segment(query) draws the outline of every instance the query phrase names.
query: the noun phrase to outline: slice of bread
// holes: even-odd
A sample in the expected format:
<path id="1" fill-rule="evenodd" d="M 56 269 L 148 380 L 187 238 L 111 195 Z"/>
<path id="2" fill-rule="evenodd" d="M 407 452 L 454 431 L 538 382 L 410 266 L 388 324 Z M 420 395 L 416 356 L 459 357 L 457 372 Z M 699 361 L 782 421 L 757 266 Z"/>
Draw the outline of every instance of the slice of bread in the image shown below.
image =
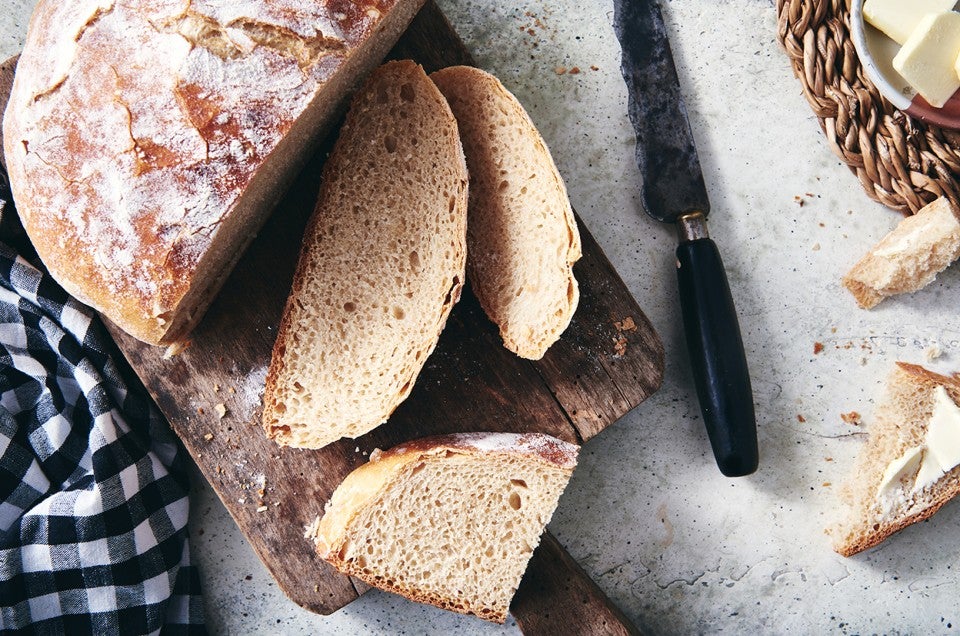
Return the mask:
<path id="1" fill-rule="evenodd" d="M 544 434 L 472 433 L 420 439 L 371 456 L 371 461 L 352 472 L 335 491 L 323 516 L 307 529 L 307 537 L 314 540 L 318 554 L 346 574 L 360 578 L 370 584 L 420 602 L 502 623 L 527 565 L 575 467 L 578 447 Z"/>
<path id="2" fill-rule="evenodd" d="M 73 296 L 97 309 L 124 331 L 149 344 L 182 346 L 275 205 L 340 114 L 346 98 L 381 61 L 423 5 L 423 0 L 383 0 L 375 3 L 263 0 L 256 2 L 158 2 L 154 0 L 38 0 L 35 5 L 3 123 L 4 154 L 16 206 L 31 241 L 52 276 Z"/>
<path id="3" fill-rule="evenodd" d="M 886 297 L 919 290 L 934 281 L 937 275 L 960 257 L 960 218 L 948 199 L 941 197 L 924 207 L 916 214 L 902 220 L 900 224 L 867 253 L 843 278 L 843 283 L 854 296 L 859 306 L 866 309 L 874 307 Z"/>
<path id="4" fill-rule="evenodd" d="M 453 305 L 458 301 L 465 277 L 467 174 L 456 123 L 444 98 L 418 64 L 407 61 L 389 63 L 376 70 L 362 91 L 355 97 L 337 142 L 325 166 L 317 207 L 308 225 L 293 285 L 281 322 L 266 383 L 263 420 L 268 435 L 282 445 L 317 449 L 344 437 L 355 438 L 381 424 L 410 393 L 415 380 L 434 347 Z"/>
<path id="5" fill-rule="evenodd" d="M 518 100 L 492 75 L 472 67 L 458 66 L 435 71 L 431 76 L 449 102 L 459 124 L 470 175 L 470 192 L 468 236 L 468 272 L 473 290 L 489 318 L 498 325 L 505 347 L 522 357 L 539 360 L 567 327 L 578 305 L 579 289 L 571 268 L 581 255 L 580 237 L 563 181 L 542 138 Z"/>
<path id="6" fill-rule="evenodd" d="M 930 517 L 960 491 L 960 466 L 950 468 L 934 480 L 923 479 L 925 457 L 931 452 L 928 435 L 931 419 L 937 411 L 938 387 L 942 387 L 954 405 L 960 404 L 960 373 L 949 376 L 939 374 L 917 365 L 898 362 L 887 383 L 884 396 L 876 411 L 868 440 L 857 458 L 853 472 L 839 492 L 845 508 L 844 516 L 828 530 L 838 554 L 849 556 L 872 547 L 907 526 Z M 945 449 L 938 446 L 936 450 L 943 454 Z M 959 420 L 953 425 L 960 427 Z"/>

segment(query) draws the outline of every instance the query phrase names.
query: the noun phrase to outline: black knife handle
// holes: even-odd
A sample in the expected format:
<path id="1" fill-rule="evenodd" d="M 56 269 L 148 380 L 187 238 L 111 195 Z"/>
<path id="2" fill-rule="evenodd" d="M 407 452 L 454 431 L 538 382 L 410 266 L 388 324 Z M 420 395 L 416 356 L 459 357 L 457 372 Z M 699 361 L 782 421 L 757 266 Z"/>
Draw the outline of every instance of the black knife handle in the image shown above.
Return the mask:
<path id="1" fill-rule="evenodd" d="M 729 477 L 749 475 L 758 467 L 758 451 L 756 425 L 752 391 L 742 339 L 735 309 L 721 258 L 715 242 L 708 238 L 700 238 L 679 244 L 676 252 L 681 306 L 686 337 L 701 410 L 717 463 L 722 473 Z"/>

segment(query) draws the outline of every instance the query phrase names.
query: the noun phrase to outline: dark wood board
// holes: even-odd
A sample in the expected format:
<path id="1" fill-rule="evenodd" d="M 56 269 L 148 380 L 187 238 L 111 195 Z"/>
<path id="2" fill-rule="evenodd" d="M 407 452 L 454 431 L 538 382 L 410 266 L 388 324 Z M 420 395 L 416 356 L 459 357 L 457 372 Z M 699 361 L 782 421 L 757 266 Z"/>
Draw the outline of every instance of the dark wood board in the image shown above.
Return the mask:
<path id="1" fill-rule="evenodd" d="M 572 442 L 583 443 L 651 395 L 662 382 L 663 350 L 658 336 L 587 229 L 580 223 L 584 256 L 574 269 L 581 288 L 581 301 L 570 328 L 540 362 L 522 360 L 503 348 L 494 326 L 489 322 L 467 288 L 409 397 L 383 426 L 357 440 L 345 440 L 318 451 L 281 448 L 265 438 L 260 423 L 263 383 L 282 309 L 290 286 L 303 230 L 314 204 L 328 141 L 297 179 L 241 260 L 194 334 L 191 345 L 180 355 L 165 360 L 161 349 L 142 344 L 108 324 L 113 337 L 257 553 L 288 597 L 311 611 L 328 614 L 354 600 L 368 586 L 340 574 L 314 555 L 311 544 L 303 539 L 303 528 L 317 515 L 345 475 L 366 461 L 370 451 L 431 434 L 465 431 L 542 431 Z M 562 633 L 577 625 L 579 633 L 630 633 L 631 626 L 548 533 L 514 599 L 512 610 L 525 633 Z M 438 8 L 428 1 L 390 57 L 416 59 L 429 71 L 456 63 L 472 63 L 471 57 Z M 0 67 L 0 95 L 6 98 L 15 60 Z M 547 597 L 568 611 L 543 612 Z"/>

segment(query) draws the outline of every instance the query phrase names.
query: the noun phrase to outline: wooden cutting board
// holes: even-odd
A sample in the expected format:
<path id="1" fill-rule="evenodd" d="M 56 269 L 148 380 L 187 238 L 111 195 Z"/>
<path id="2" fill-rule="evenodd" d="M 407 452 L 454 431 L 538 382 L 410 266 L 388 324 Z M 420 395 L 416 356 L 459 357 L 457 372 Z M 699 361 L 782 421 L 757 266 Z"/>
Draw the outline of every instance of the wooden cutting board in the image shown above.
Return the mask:
<path id="1" fill-rule="evenodd" d="M 291 600 L 312 611 L 329 615 L 368 589 L 365 584 L 341 575 L 317 557 L 303 535 L 304 527 L 320 514 L 334 489 L 349 472 L 366 461 L 370 451 L 427 435 L 464 431 L 540 431 L 577 444 L 588 440 L 658 390 L 663 377 L 663 349 L 657 334 L 582 222 L 583 258 L 574 269 L 582 299 L 569 329 L 540 362 L 529 362 L 507 351 L 468 288 L 450 318 L 410 397 L 397 409 L 387 424 L 357 440 L 345 440 L 317 451 L 281 448 L 266 438 L 260 424 L 263 387 L 278 324 L 293 275 L 304 226 L 314 204 L 328 141 L 299 177 L 231 275 L 182 354 L 165 361 L 162 349 L 145 345 L 110 326 L 117 343 L 265 565 Z M 548 533 L 533 559 L 511 609 L 525 633 L 626 633 L 634 629 Z M 429 1 L 390 56 L 417 60 L 429 72 L 450 64 L 471 64 L 471 57 L 438 8 Z M 0 71 L 0 96 L 5 103 L 15 60 L 10 60 Z"/>

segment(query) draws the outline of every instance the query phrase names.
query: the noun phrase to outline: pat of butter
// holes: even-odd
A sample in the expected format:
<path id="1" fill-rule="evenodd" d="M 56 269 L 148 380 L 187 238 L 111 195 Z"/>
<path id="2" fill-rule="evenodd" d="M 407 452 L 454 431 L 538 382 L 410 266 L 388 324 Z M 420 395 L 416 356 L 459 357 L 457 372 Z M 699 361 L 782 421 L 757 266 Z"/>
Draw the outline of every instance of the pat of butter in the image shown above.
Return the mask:
<path id="1" fill-rule="evenodd" d="M 913 488 L 913 492 L 919 492 L 938 481 L 946 472 L 940 466 L 938 462 L 929 451 L 925 451 L 922 458 L 921 464 L 916 476 Z"/>
<path id="2" fill-rule="evenodd" d="M 867 22 L 877 28 L 899 44 L 904 44 L 908 39 L 922 17 L 930 13 L 941 13 L 953 9 L 956 4 L 955 0 L 866 0 L 863 7 L 863 15 Z"/>
<path id="3" fill-rule="evenodd" d="M 921 460 L 923 453 L 923 448 L 918 446 L 907 449 L 901 457 L 893 461 L 887 466 L 880 483 L 878 490 L 878 496 L 882 495 L 884 491 L 891 487 L 897 486 L 903 477 L 910 475 L 916 472 Z"/>
<path id="4" fill-rule="evenodd" d="M 960 408 L 953 401 L 943 386 L 938 386 L 934 392 L 935 400 L 933 414 L 928 425 L 925 442 L 929 452 L 936 460 L 943 472 L 949 471 L 960 463 Z"/>
<path id="5" fill-rule="evenodd" d="M 960 79 L 955 68 L 960 50 L 960 13 L 946 12 L 935 14 L 928 14 L 921 18 L 911 34 L 893 60 L 893 67 L 933 106 L 939 108 L 960 88 Z"/>

